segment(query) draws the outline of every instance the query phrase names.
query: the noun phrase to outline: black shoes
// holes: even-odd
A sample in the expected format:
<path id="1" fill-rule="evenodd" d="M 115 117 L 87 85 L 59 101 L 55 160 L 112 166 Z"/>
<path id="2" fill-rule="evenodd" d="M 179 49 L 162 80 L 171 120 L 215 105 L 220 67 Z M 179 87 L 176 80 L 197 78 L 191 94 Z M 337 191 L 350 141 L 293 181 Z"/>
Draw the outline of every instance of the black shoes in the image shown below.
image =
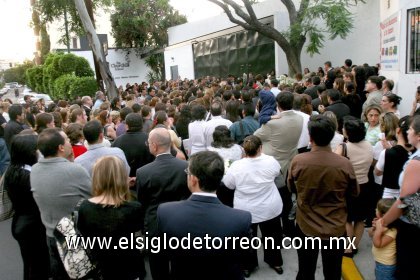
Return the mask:
<path id="1" fill-rule="evenodd" d="M 283 270 L 281 266 L 270 266 L 276 273 L 280 275 L 283 274 Z"/>

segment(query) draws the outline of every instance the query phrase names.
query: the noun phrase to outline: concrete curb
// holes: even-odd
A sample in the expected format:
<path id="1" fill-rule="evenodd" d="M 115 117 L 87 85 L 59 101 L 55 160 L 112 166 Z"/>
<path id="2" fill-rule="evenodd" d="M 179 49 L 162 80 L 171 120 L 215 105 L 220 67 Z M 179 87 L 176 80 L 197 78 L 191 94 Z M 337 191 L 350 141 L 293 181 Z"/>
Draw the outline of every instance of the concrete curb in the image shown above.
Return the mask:
<path id="1" fill-rule="evenodd" d="M 362 280 L 364 279 L 362 275 L 358 269 L 352 258 L 344 257 L 343 256 L 342 263 L 342 279 L 347 280 Z"/>

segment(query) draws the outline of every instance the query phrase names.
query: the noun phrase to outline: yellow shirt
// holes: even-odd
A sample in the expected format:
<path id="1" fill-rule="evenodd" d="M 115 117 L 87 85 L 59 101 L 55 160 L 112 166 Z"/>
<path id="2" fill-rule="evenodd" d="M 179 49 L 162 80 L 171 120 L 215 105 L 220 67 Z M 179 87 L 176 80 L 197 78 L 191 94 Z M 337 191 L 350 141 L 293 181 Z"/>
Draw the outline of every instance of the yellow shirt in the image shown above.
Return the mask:
<path id="1" fill-rule="evenodd" d="M 394 239 L 393 240 L 393 241 L 384 247 L 380 248 L 376 248 L 374 245 L 372 248 L 372 253 L 376 261 L 382 264 L 387 265 L 395 265 L 396 263 L 396 243 L 395 239 L 397 234 L 397 230 L 395 228 L 391 228 L 386 231 L 385 234 L 386 235 Z"/>

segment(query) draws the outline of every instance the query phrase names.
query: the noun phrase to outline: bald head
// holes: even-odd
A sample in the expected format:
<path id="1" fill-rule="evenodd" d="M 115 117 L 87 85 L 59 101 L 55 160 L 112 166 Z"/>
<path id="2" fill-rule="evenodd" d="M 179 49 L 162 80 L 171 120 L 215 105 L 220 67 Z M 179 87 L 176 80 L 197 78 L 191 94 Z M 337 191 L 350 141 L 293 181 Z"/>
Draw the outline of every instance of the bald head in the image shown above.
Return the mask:
<path id="1" fill-rule="evenodd" d="M 150 143 L 154 143 L 156 145 L 157 151 L 156 149 L 156 154 L 170 152 L 171 140 L 169 132 L 166 128 L 155 128 L 150 132 L 149 137 L 149 145 L 150 147 Z"/>

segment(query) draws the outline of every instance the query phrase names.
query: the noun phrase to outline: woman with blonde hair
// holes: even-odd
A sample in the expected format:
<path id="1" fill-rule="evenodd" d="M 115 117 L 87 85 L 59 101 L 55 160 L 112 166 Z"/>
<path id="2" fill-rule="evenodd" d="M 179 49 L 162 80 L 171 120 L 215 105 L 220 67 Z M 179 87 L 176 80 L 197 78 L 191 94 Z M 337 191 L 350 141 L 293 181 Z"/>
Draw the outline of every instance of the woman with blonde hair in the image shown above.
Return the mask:
<path id="1" fill-rule="evenodd" d="M 99 245 L 95 245 L 91 251 L 93 258 L 96 262 L 103 279 L 143 279 L 145 275 L 144 265 L 140 250 L 134 249 L 124 249 L 119 247 L 119 240 L 124 237 L 130 240 L 130 236 L 140 231 L 142 223 L 141 204 L 136 201 L 129 201 L 130 194 L 129 189 L 129 179 L 126 168 L 122 160 L 114 156 L 106 156 L 98 160 L 93 167 L 92 176 L 92 191 L 93 197 L 87 200 L 83 201 L 79 209 L 78 223 L 78 227 L 83 237 L 106 237 L 111 242 L 110 247 L 112 250 L 99 248 Z M 95 279 L 100 279 L 98 275 L 91 275 Z"/>

